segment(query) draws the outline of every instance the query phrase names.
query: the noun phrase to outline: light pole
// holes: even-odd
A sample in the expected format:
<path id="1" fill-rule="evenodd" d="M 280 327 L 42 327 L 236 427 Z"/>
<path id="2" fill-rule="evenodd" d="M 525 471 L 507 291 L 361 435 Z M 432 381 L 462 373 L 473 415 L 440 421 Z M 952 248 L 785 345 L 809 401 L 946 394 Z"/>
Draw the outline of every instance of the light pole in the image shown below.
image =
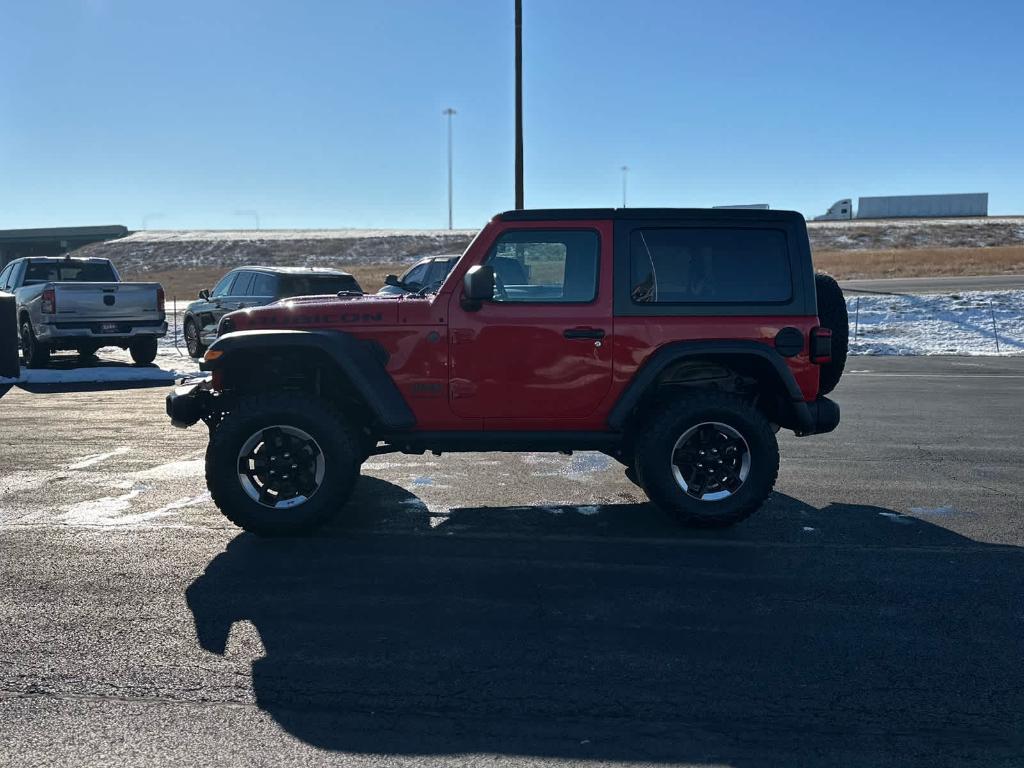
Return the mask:
<path id="1" fill-rule="evenodd" d="M 448 194 L 448 229 L 453 230 L 453 172 L 452 117 L 457 113 L 455 109 L 448 107 L 441 113 L 447 117 L 447 150 Z"/>
<path id="2" fill-rule="evenodd" d="M 515 0 L 515 206 L 517 210 L 524 208 L 523 157 L 522 71 L 522 0 Z"/>
<path id="3" fill-rule="evenodd" d="M 624 209 L 627 205 L 627 176 L 629 171 L 629 167 L 625 165 L 621 166 L 622 176 L 622 206 Z"/>
<path id="4" fill-rule="evenodd" d="M 233 215 L 249 217 L 253 218 L 255 223 L 255 228 L 258 232 L 260 228 L 260 220 L 258 211 L 250 209 L 244 210 L 235 210 Z"/>

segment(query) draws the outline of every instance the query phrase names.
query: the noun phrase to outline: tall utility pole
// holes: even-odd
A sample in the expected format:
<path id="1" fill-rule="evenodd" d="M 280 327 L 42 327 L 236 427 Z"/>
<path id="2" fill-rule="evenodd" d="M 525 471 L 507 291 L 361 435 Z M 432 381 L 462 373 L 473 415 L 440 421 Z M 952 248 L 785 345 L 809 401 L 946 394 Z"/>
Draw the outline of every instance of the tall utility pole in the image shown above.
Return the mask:
<path id="1" fill-rule="evenodd" d="M 625 208 L 627 204 L 627 176 L 629 171 L 629 167 L 624 164 L 621 168 L 622 174 L 622 207 Z"/>
<path id="2" fill-rule="evenodd" d="M 458 112 L 450 107 L 444 110 L 442 114 L 447 117 L 447 150 L 448 192 L 448 229 L 453 230 L 453 170 L 452 127 L 452 117 Z"/>
<path id="3" fill-rule="evenodd" d="M 522 0 L 515 0 L 515 206 L 516 210 L 524 208 L 523 157 L 523 125 L 522 102 Z"/>

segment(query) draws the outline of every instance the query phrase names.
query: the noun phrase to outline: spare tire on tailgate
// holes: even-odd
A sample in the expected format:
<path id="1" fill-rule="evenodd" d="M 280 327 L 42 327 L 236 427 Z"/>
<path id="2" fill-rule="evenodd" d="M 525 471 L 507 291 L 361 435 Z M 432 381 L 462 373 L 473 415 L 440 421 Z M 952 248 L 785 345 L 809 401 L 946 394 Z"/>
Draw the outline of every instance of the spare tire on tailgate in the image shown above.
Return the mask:
<path id="1" fill-rule="evenodd" d="M 849 334 L 849 323 L 846 303 L 842 290 L 834 278 L 820 273 L 815 275 L 818 316 L 821 325 L 831 330 L 832 334 L 831 349 L 831 362 L 821 366 L 819 390 L 819 394 L 824 395 L 832 391 L 838 383 L 842 375 L 848 354 Z"/>

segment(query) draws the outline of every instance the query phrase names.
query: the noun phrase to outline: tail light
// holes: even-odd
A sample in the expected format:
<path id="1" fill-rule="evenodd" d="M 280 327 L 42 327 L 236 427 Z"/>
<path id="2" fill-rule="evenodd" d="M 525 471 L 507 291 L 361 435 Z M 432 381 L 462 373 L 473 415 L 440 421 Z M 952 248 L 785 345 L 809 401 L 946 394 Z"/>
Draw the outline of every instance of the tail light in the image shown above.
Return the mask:
<path id="1" fill-rule="evenodd" d="M 41 312 L 44 314 L 56 314 L 56 296 L 54 288 L 47 288 L 42 292 L 41 299 Z"/>
<path id="2" fill-rule="evenodd" d="M 162 286 L 158 286 L 157 291 L 157 308 L 158 312 L 165 312 L 165 292 Z"/>
<path id="3" fill-rule="evenodd" d="M 832 362 L 832 331 L 828 328 L 819 326 L 812 329 L 810 336 L 810 359 L 812 363 L 821 364 L 826 364 Z"/>

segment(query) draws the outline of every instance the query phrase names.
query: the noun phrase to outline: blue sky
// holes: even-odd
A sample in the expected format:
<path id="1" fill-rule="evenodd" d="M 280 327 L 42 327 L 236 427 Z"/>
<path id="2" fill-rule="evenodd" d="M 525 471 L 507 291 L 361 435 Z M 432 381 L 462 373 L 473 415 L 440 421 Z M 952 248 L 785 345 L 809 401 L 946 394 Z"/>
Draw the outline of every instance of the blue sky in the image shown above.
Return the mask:
<path id="1" fill-rule="evenodd" d="M 0 0 L 3 62 L 0 73 L 0 228 L 122 222 L 130 228 L 253 227 L 257 211 L 262 227 L 445 227 L 446 204 L 444 107 L 455 107 L 455 226 L 474 228 L 513 203 L 512 0 L 174 0 Z M 629 165 L 629 205 L 684 206 L 761 202 L 814 215 L 842 196 L 988 191 L 992 214 L 1024 213 L 1024 65 L 1020 45 L 1024 4 L 1013 2 L 701 2 L 642 0 L 525 0 L 526 203 L 530 207 L 619 205 L 622 164 Z"/>

